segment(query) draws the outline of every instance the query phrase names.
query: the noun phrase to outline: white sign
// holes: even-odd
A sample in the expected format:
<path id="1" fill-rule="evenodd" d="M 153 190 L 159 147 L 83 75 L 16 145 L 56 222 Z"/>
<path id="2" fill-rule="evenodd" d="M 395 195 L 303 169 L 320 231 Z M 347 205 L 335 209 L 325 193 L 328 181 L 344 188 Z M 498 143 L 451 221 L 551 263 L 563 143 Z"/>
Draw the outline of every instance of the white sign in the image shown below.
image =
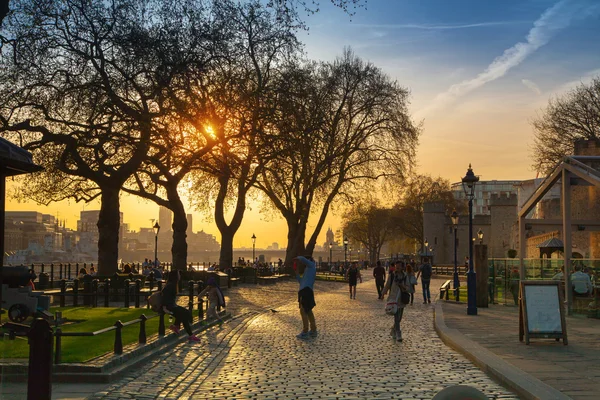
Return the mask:
<path id="1" fill-rule="evenodd" d="M 532 285 L 524 285 L 527 312 L 528 330 L 531 333 L 562 333 L 561 318 L 559 299 L 558 286 L 552 285 L 542 285 L 538 286 Z"/>

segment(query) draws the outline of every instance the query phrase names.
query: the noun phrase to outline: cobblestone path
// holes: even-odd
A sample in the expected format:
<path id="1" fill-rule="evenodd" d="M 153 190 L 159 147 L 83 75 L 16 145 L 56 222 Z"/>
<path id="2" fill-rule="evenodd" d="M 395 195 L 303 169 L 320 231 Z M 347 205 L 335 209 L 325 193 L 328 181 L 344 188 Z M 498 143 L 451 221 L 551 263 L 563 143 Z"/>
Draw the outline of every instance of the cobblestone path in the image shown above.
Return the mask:
<path id="1" fill-rule="evenodd" d="M 357 300 L 349 299 L 346 285 L 332 282 L 317 282 L 315 289 L 317 306 L 315 312 L 319 333 L 317 337 L 304 340 L 295 338 L 301 325 L 296 298 L 296 282 L 281 282 L 274 286 L 233 288 L 229 290 L 229 309 L 235 317 L 220 328 L 211 329 L 202 334 L 200 343 L 179 345 L 168 354 L 162 355 L 91 398 L 96 399 L 253 399 L 430 399 L 444 387 L 465 382 L 481 390 L 492 399 L 517 399 L 516 395 L 494 382 L 461 355 L 443 344 L 434 331 L 431 305 L 420 304 L 418 292 L 413 305 L 406 308 L 402 325 L 404 342 L 396 342 L 389 336 L 393 318 L 383 313 L 383 302 L 378 300 L 373 282 L 368 280 L 358 286 Z"/>

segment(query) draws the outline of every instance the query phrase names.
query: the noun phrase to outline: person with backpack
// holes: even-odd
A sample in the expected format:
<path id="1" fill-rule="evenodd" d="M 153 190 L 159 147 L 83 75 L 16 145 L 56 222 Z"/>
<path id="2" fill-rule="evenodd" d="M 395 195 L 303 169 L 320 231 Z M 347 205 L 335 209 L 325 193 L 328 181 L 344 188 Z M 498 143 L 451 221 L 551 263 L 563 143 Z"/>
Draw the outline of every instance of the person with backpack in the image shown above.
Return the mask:
<path id="1" fill-rule="evenodd" d="M 350 299 L 356 299 L 356 288 L 358 279 L 362 284 L 362 277 L 358 268 L 356 262 L 353 262 L 347 272 L 346 277 L 349 283 Z"/>
<path id="2" fill-rule="evenodd" d="M 208 319 L 214 318 L 218 320 L 220 326 L 224 321 L 219 317 L 217 309 L 221 307 L 225 307 L 225 300 L 223 294 L 214 277 L 210 277 L 207 281 L 207 287 L 203 291 L 199 293 L 198 297 L 201 299 L 205 296 L 208 296 L 207 317 Z"/>
<path id="3" fill-rule="evenodd" d="M 190 322 L 192 318 L 191 314 L 187 309 L 176 304 L 176 298 L 178 290 L 178 284 L 180 277 L 178 270 L 173 270 L 169 272 L 167 282 L 161 293 L 161 298 L 162 308 L 165 313 L 173 315 L 175 319 L 174 323 L 169 328 L 177 335 L 180 331 L 179 327 L 182 322 L 187 335 L 189 335 L 188 340 L 191 342 L 197 342 L 201 340 L 194 335 L 191 329 Z"/>
<path id="4" fill-rule="evenodd" d="M 421 275 L 421 280 L 424 300 L 423 304 L 431 303 L 430 284 L 431 279 L 432 275 L 432 267 L 427 257 L 425 256 L 424 261 L 419 270 L 417 274 L 416 279 L 418 279 Z"/>

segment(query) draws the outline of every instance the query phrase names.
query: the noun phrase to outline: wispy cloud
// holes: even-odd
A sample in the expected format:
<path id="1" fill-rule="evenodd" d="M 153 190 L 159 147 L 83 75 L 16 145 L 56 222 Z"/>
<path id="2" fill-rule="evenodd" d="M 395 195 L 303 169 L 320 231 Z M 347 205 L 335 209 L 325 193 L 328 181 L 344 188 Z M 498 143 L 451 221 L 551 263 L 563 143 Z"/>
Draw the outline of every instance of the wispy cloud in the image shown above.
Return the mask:
<path id="1" fill-rule="evenodd" d="M 530 21 L 522 21 L 513 20 L 509 21 L 496 21 L 475 23 L 463 24 L 353 24 L 354 27 L 374 28 L 383 29 L 406 29 L 429 30 L 449 30 L 462 29 L 508 25 L 527 23 Z"/>
<path id="2" fill-rule="evenodd" d="M 562 0 L 547 10 L 535 21 L 524 42 L 520 42 L 505 50 L 503 54 L 495 59 L 486 69 L 474 78 L 451 86 L 448 90 L 437 95 L 427 108 L 418 113 L 422 117 L 436 110 L 444 107 L 452 103 L 458 98 L 482 86 L 503 76 L 512 68 L 520 64 L 530 55 L 549 42 L 556 33 L 569 26 L 574 19 L 594 15 L 600 11 L 599 4 L 591 1 L 578 1 Z"/>
<path id="3" fill-rule="evenodd" d="M 554 89 L 553 92 L 560 96 L 566 92 L 571 90 L 580 85 L 585 84 L 590 84 L 591 80 L 597 77 L 600 77 L 600 68 L 586 72 L 582 76 L 575 80 L 569 81 L 562 84 Z"/>
<path id="4" fill-rule="evenodd" d="M 521 82 L 528 88 L 538 95 L 542 94 L 541 93 L 541 91 L 537 84 L 536 85 L 533 81 L 525 79 L 522 79 Z"/>

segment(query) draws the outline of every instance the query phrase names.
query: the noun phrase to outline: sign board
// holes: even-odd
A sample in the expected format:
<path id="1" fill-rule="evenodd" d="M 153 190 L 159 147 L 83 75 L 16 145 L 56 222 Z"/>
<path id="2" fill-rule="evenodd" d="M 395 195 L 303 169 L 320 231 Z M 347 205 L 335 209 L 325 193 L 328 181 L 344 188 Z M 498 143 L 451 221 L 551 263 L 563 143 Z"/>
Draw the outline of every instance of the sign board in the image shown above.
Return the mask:
<path id="1" fill-rule="evenodd" d="M 562 337 L 564 345 L 568 345 L 567 336 L 562 295 L 559 285 L 562 283 L 558 281 L 521 281 L 520 287 L 519 334 L 519 339 L 529 344 L 529 338 L 553 338 L 558 342 Z"/>

